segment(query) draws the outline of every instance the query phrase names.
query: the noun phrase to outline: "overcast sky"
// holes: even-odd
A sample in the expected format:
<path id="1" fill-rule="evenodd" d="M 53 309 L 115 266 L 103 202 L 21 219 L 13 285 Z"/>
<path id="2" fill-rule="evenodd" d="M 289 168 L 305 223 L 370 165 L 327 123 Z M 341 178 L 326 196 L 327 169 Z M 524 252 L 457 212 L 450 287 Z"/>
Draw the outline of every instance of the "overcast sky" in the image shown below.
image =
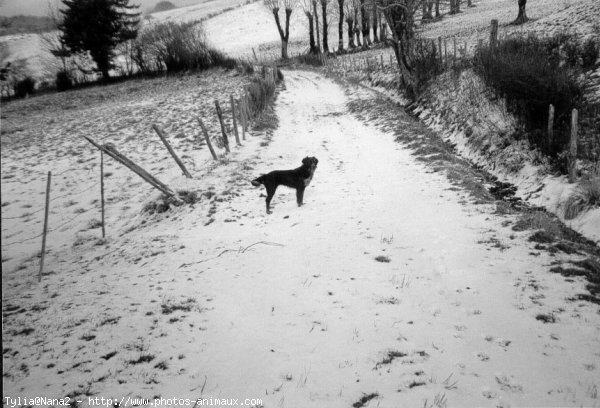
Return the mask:
<path id="1" fill-rule="evenodd" d="M 20 14 L 27 15 L 43 16 L 47 15 L 48 3 L 55 5 L 61 4 L 61 0 L 0 0 L 0 16 L 7 17 Z M 137 4 L 141 5 L 140 11 L 146 11 L 152 8 L 152 7 L 161 0 L 132 0 L 130 4 Z M 201 2 L 201 0 L 168 0 L 177 6 L 188 5 Z"/>

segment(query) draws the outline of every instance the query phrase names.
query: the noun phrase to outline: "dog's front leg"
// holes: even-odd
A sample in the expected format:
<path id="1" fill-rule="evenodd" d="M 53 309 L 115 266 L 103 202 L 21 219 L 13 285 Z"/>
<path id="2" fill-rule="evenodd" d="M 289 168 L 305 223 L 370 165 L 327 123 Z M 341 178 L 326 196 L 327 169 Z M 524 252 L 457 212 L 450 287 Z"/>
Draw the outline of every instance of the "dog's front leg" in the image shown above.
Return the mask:
<path id="1" fill-rule="evenodd" d="M 275 193 L 276 189 L 276 186 L 275 188 L 270 187 L 272 188 L 267 188 L 266 208 L 266 210 L 267 214 L 271 214 L 272 212 L 270 208 L 270 204 L 273 197 Z"/>
<path id="2" fill-rule="evenodd" d="M 303 205 L 303 196 L 305 188 L 304 185 L 296 190 L 297 202 L 297 203 L 299 207 Z"/>

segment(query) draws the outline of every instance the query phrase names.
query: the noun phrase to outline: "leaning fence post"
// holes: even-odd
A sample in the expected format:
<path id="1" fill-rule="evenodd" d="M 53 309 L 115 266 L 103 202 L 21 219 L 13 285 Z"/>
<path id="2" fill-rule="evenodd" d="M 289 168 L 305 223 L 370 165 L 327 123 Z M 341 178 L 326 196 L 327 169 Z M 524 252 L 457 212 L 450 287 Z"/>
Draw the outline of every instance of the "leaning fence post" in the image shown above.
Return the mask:
<path id="1" fill-rule="evenodd" d="M 165 136 L 162 130 L 156 125 L 152 125 L 152 127 L 159 137 L 167 149 L 170 154 L 181 169 L 184 175 L 188 178 L 192 178 L 191 174 L 190 174 L 183 163 L 176 154 L 170 145 Z"/>
<path id="2" fill-rule="evenodd" d="M 218 158 L 215 152 L 211 142 L 210 139 L 208 132 L 201 118 L 197 118 L 205 139 L 205 141 L 214 160 L 218 160 Z"/>
<path id="3" fill-rule="evenodd" d="M 230 153 L 229 142 L 224 123 L 223 118 L 222 111 L 219 104 L 218 100 L 215 100 L 215 103 L 216 109 L 222 132 L 223 140 L 224 145 L 227 153 Z"/>
<path id="4" fill-rule="evenodd" d="M 101 195 L 101 211 L 102 233 L 102 237 L 105 238 L 105 211 L 104 188 L 104 153 L 105 152 L 101 151 L 100 175 Z"/>
<path id="5" fill-rule="evenodd" d="M 577 108 L 572 110 L 571 122 L 570 147 L 568 157 L 569 182 L 572 183 L 576 180 L 576 169 L 577 150 L 578 116 L 578 112 Z"/>
<path id="6" fill-rule="evenodd" d="M 554 113 L 555 109 L 553 105 L 551 103 L 549 106 L 549 112 L 547 129 L 548 139 L 548 143 L 551 144 L 553 143 L 553 131 Z"/>
<path id="7" fill-rule="evenodd" d="M 100 145 L 90 138 L 90 137 L 82 135 L 81 137 L 85 139 L 97 148 L 105 153 L 131 170 L 155 188 L 175 201 L 181 203 L 182 201 L 170 188 L 150 174 L 131 160 L 121 153 L 111 144 Z"/>
<path id="8" fill-rule="evenodd" d="M 492 19 L 491 21 L 490 34 L 490 48 L 494 49 L 496 46 L 497 39 L 498 33 L 498 20 L 496 19 Z"/>
<path id="9" fill-rule="evenodd" d="M 241 146 L 237 125 L 235 102 L 233 96 L 234 95 L 230 95 L 230 101 L 232 112 L 233 123 L 234 133 L 236 140 L 236 142 L 237 146 Z"/>
<path id="10" fill-rule="evenodd" d="M 42 282 L 41 281 L 45 257 L 45 252 L 47 232 L 50 200 L 51 176 L 51 171 L 48 172 L 46 195 L 45 211 L 44 220 L 43 234 L 41 254 L 40 267 L 38 277 L 38 282 Z"/>

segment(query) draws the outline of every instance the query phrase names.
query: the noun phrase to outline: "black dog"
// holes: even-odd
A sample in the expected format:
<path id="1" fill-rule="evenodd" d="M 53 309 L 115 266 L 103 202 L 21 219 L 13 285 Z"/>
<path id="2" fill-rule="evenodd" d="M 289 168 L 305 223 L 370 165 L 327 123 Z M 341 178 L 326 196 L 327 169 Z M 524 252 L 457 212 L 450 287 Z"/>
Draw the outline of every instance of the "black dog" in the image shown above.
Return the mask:
<path id="1" fill-rule="evenodd" d="M 292 170 L 277 170 L 261 176 L 251 181 L 252 185 L 257 186 L 264 185 L 267 191 L 266 206 L 267 214 L 271 214 L 270 204 L 273 197 L 278 186 L 281 185 L 296 189 L 296 193 L 298 206 L 303 205 L 303 196 L 305 188 L 308 186 L 312 179 L 319 160 L 315 157 L 305 157 L 302 161 L 302 166 Z"/>

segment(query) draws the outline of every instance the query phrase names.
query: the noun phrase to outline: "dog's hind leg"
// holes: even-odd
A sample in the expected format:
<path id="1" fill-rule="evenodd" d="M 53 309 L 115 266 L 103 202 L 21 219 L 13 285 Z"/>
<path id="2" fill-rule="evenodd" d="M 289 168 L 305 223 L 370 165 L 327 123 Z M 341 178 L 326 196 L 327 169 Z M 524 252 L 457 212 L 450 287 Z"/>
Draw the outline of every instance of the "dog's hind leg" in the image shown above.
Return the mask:
<path id="1" fill-rule="evenodd" d="M 277 187 L 275 186 L 266 186 L 267 191 L 266 206 L 266 210 L 267 214 L 271 214 L 270 205 L 272 199 L 275 193 Z"/>
<path id="2" fill-rule="evenodd" d="M 305 188 L 303 187 L 296 189 L 297 203 L 299 207 L 303 205 L 303 196 Z"/>

